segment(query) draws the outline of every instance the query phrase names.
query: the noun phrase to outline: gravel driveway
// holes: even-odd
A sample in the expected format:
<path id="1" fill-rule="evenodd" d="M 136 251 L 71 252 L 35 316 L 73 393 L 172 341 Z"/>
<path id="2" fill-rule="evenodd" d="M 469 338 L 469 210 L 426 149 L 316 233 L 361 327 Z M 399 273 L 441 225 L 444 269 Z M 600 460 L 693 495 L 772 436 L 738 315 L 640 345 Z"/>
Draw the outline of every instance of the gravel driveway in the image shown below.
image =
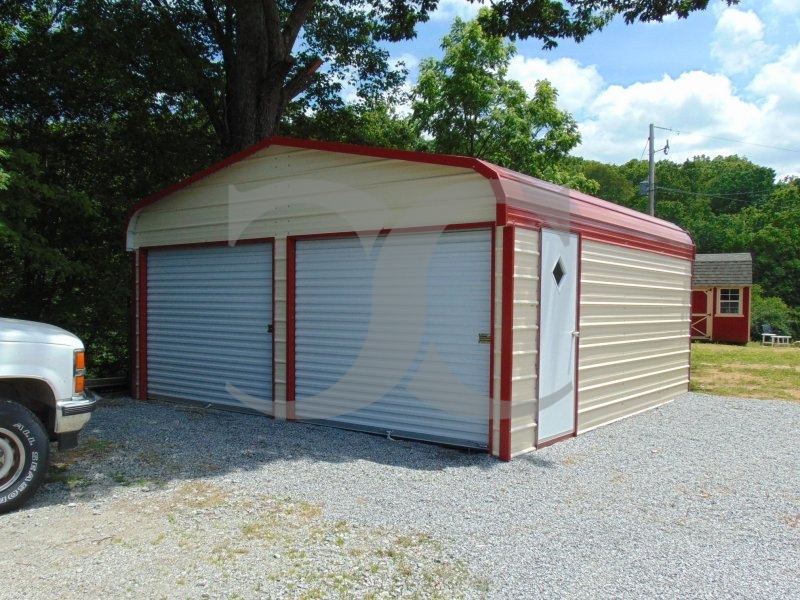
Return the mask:
<path id="1" fill-rule="evenodd" d="M 120 399 L 105 400 L 87 427 L 78 450 L 55 455 L 49 479 L 35 501 L 19 512 L 0 516 L 3 598 L 521 598 L 800 598 L 800 404 L 687 394 L 666 406 L 504 463 L 480 454 L 226 412 Z"/>

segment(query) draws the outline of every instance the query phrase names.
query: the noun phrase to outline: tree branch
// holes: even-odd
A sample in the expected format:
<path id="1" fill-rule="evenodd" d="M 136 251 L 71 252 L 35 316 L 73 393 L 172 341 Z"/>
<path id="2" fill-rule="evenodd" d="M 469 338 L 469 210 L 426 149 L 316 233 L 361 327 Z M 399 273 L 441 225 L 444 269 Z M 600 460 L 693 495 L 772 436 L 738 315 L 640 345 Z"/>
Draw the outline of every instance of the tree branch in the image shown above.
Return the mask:
<path id="1" fill-rule="evenodd" d="M 224 63 L 229 64 L 232 58 L 232 52 L 231 39 L 229 35 L 230 29 L 226 30 L 221 23 L 217 14 L 212 0 L 203 0 L 203 6 L 207 21 L 209 25 L 215 40 L 222 52 Z M 230 7 L 230 2 L 226 2 L 226 21 L 227 19 L 227 13 Z"/>
<path id="2" fill-rule="evenodd" d="M 316 56 L 308 65 L 294 76 L 283 88 L 283 94 L 286 101 L 290 101 L 307 89 L 311 82 L 312 76 L 319 68 L 323 64 L 323 60 Z"/>
<path id="3" fill-rule="evenodd" d="M 291 13 L 283 30 L 284 46 L 290 51 L 293 47 L 300 32 L 315 4 L 315 0 L 297 0 L 297 1 Z"/>
<path id="4" fill-rule="evenodd" d="M 169 23 L 173 31 L 175 41 L 187 62 L 192 68 L 195 82 L 191 87 L 190 91 L 204 108 L 221 143 L 225 144 L 228 134 L 228 128 L 220 113 L 216 100 L 213 81 L 205 73 L 204 64 L 180 30 L 166 6 L 159 0 L 151 0 L 152 4 L 162 18 Z"/>

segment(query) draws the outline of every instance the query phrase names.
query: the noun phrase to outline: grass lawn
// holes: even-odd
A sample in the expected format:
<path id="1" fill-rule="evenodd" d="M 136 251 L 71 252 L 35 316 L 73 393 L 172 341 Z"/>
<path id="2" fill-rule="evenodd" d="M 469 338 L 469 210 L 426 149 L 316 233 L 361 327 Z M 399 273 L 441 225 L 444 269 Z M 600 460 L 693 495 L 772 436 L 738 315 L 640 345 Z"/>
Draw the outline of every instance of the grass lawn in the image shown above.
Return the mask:
<path id="1" fill-rule="evenodd" d="M 746 346 L 741 346 L 705 343 L 693 343 L 691 359 L 691 390 L 719 395 L 753 398 L 782 399 L 800 402 L 800 347 L 778 347 L 762 346 L 758 343 L 750 343 Z"/>

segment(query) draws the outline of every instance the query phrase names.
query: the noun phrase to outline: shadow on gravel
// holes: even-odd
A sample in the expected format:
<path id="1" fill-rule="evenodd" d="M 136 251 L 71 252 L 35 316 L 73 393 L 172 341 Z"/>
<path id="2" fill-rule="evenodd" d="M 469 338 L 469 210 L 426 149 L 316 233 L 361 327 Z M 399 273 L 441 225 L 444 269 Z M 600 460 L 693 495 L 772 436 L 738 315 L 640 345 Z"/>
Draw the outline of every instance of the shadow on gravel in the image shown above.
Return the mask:
<path id="1" fill-rule="evenodd" d="M 135 486 L 147 490 L 157 488 L 171 481 L 220 476 L 227 473 L 253 471 L 278 462 L 291 462 L 299 474 L 304 471 L 303 465 L 354 463 L 359 461 L 401 469 L 431 472 L 462 468 L 489 470 L 508 467 L 485 453 L 338 429 L 318 425 L 277 421 L 265 416 L 163 402 L 136 401 L 123 397 L 104 399 L 81 435 L 79 447 L 67 452 L 53 452 L 47 482 L 35 501 L 38 505 L 68 502 L 86 495 L 95 496 L 113 494 L 115 489 Z M 535 467 L 546 469 L 554 467 L 549 461 L 535 457 L 524 461 Z"/>

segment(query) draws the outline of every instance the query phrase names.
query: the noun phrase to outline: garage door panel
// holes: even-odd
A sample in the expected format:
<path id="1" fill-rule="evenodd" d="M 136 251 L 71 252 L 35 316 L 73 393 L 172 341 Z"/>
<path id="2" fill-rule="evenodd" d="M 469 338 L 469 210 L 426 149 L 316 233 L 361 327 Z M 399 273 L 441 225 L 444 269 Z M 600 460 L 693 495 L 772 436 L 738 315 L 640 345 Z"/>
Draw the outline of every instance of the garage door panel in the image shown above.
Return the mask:
<path id="1" fill-rule="evenodd" d="M 271 412 L 272 372 L 272 336 L 267 327 L 272 323 L 272 248 L 270 244 L 247 244 L 233 247 L 225 246 L 151 250 L 148 255 L 147 303 L 148 392 L 150 396 L 186 399 L 239 408 L 244 406 L 225 389 L 228 383 L 258 401 L 247 406 Z"/>
<path id="2" fill-rule="evenodd" d="M 479 334 L 490 332 L 491 233 L 487 231 L 464 231 L 435 234 L 392 235 L 390 253 L 382 254 L 387 238 L 379 236 L 368 256 L 358 238 L 347 238 L 298 241 L 296 249 L 296 314 L 295 357 L 297 410 L 299 417 L 314 420 L 315 409 L 327 411 L 323 420 L 347 427 L 376 431 L 391 431 L 398 435 L 485 447 L 488 440 L 489 344 L 479 344 Z M 433 349 L 446 370 L 445 378 L 436 369 L 422 368 L 427 354 Z M 379 284 L 372 285 L 377 265 L 384 270 Z"/>

